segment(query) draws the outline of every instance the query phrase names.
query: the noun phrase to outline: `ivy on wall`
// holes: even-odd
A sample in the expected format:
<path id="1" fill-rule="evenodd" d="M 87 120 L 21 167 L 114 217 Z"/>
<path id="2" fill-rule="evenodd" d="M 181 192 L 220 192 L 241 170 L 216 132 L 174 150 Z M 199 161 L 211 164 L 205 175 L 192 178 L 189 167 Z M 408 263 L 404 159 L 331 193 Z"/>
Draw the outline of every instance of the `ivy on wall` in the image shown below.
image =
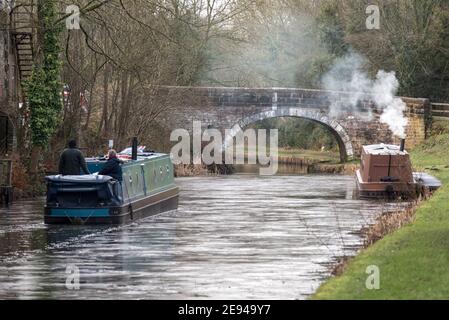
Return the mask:
<path id="1" fill-rule="evenodd" d="M 30 112 L 31 141 L 34 146 L 45 147 L 48 143 L 58 124 L 59 113 L 62 111 L 62 102 L 61 98 L 62 86 L 59 77 L 62 63 L 59 58 L 60 49 L 59 36 L 62 31 L 62 27 L 56 23 L 57 18 L 55 1 L 51 0 L 49 1 L 43 1 L 41 8 L 41 32 L 42 36 L 41 45 L 41 60 L 36 64 L 30 77 L 25 84 L 25 89 L 29 106 Z"/>

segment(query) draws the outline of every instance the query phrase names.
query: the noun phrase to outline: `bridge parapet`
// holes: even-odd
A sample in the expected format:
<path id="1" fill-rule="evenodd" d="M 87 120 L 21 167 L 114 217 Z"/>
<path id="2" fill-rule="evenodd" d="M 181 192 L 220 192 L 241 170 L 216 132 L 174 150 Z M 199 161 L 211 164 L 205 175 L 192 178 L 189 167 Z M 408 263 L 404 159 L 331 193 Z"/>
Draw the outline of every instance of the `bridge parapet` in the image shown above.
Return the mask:
<path id="1" fill-rule="evenodd" d="M 162 86 L 158 88 L 158 95 L 170 95 L 174 94 L 192 98 L 196 97 L 200 99 L 203 105 L 209 104 L 213 104 L 217 106 L 245 106 L 268 107 L 276 103 L 278 107 L 288 107 L 297 106 L 304 107 L 328 109 L 331 104 L 337 101 L 342 104 L 351 102 L 354 98 L 354 93 L 310 89 L 290 88 L 249 88 L 227 87 L 190 87 Z M 429 100 L 416 98 L 401 97 L 408 107 L 410 113 L 424 114 L 429 107 Z M 372 100 L 368 99 L 364 99 L 356 105 L 360 111 L 371 110 L 376 112 L 380 111 Z"/>

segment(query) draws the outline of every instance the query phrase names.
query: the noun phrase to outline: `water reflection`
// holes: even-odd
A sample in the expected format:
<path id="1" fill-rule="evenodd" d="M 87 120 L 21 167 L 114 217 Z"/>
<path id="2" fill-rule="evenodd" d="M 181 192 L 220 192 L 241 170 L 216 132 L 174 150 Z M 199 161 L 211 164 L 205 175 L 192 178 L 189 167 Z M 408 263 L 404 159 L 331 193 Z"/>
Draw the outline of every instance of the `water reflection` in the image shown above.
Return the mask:
<path id="1" fill-rule="evenodd" d="M 385 204 L 351 199 L 354 186 L 352 177 L 336 176 L 284 176 L 262 177 L 247 174 L 222 177 L 200 177 L 177 179 L 181 192 L 179 210 L 118 227 L 50 226 L 43 225 L 42 205 L 44 200 L 19 202 L 8 209 L 0 209 L 0 298 L 29 298 L 166 299 L 189 298 L 239 299 L 306 298 L 328 274 L 327 265 L 337 255 L 354 253 L 360 243 L 360 238 L 354 234 L 364 224 L 372 220 L 374 214 L 385 209 Z M 80 271 L 80 291 L 66 289 L 67 265 L 75 265 Z"/>
<path id="2" fill-rule="evenodd" d="M 309 174 L 309 165 L 292 164 L 288 164 L 278 163 L 277 175 L 288 175 Z M 241 174 L 258 175 L 261 166 L 257 164 L 246 164 L 242 165 L 234 165 L 233 167 L 236 173 Z"/>

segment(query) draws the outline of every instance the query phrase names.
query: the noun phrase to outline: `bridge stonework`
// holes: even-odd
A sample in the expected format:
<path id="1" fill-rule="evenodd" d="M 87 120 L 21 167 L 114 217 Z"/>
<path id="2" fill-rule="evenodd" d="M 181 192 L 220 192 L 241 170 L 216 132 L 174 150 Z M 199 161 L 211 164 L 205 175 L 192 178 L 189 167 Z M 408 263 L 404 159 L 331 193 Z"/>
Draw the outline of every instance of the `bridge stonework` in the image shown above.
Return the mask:
<path id="1" fill-rule="evenodd" d="M 317 122 L 329 129 L 339 143 L 342 161 L 356 157 L 360 155 L 362 145 L 377 143 L 399 143 L 399 139 L 393 136 L 387 125 L 380 122 L 381 111 L 369 100 L 360 101 L 356 111 L 349 109 L 341 112 L 337 117 L 329 117 L 330 105 L 337 100 L 343 105 L 349 102 L 350 97 L 348 93 L 317 90 L 281 88 L 262 88 L 258 89 L 244 88 L 212 87 L 159 87 L 156 94 L 159 102 L 164 104 L 164 110 L 159 117 L 168 130 L 183 128 L 192 131 L 192 121 L 202 121 L 203 129 L 210 128 L 220 129 L 223 134 L 225 129 L 231 129 L 237 124 L 244 128 L 251 124 L 264 119 L 279 117 L 298 117 Z M 408 125 L 406 129 L 407 139 L 407 147 L 411 148 L 425 140 L 431 118 L 431 108 L 429 99 L 402 98 L 407 105 L 406 116 L 408 120 Z"/>

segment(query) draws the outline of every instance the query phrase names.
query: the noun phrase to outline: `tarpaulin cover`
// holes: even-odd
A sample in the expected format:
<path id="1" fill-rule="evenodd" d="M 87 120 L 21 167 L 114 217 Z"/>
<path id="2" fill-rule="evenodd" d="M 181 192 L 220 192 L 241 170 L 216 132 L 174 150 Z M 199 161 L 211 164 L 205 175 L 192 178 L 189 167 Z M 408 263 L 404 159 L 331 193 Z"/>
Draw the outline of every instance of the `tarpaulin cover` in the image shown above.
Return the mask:
<path id="1" fill-rule="evenodd" d="M 50 176 L 46 177 L 47 183 L 47 205 L 58 205 L 62 207 L 74 208 L 81 207 L 115 206 L 122 204 L 122 192 L 120 183 L 108 176 L 92 175 L 68 176 L 56 175 L 58 176 Z"/>
<path id="2" fill-rule="evenodd" d="M 47 181 L 59 183 L 60 182 L 75 183 L 79 183 L 98 184 L 105 183 L 113 179 L 109 176 L 97 175 L 72 175 L 74 176 L 69 175 L 63 176 L 65 175 L 54 175 L 56 176 L 50 176 L 46 177 Z"/>

